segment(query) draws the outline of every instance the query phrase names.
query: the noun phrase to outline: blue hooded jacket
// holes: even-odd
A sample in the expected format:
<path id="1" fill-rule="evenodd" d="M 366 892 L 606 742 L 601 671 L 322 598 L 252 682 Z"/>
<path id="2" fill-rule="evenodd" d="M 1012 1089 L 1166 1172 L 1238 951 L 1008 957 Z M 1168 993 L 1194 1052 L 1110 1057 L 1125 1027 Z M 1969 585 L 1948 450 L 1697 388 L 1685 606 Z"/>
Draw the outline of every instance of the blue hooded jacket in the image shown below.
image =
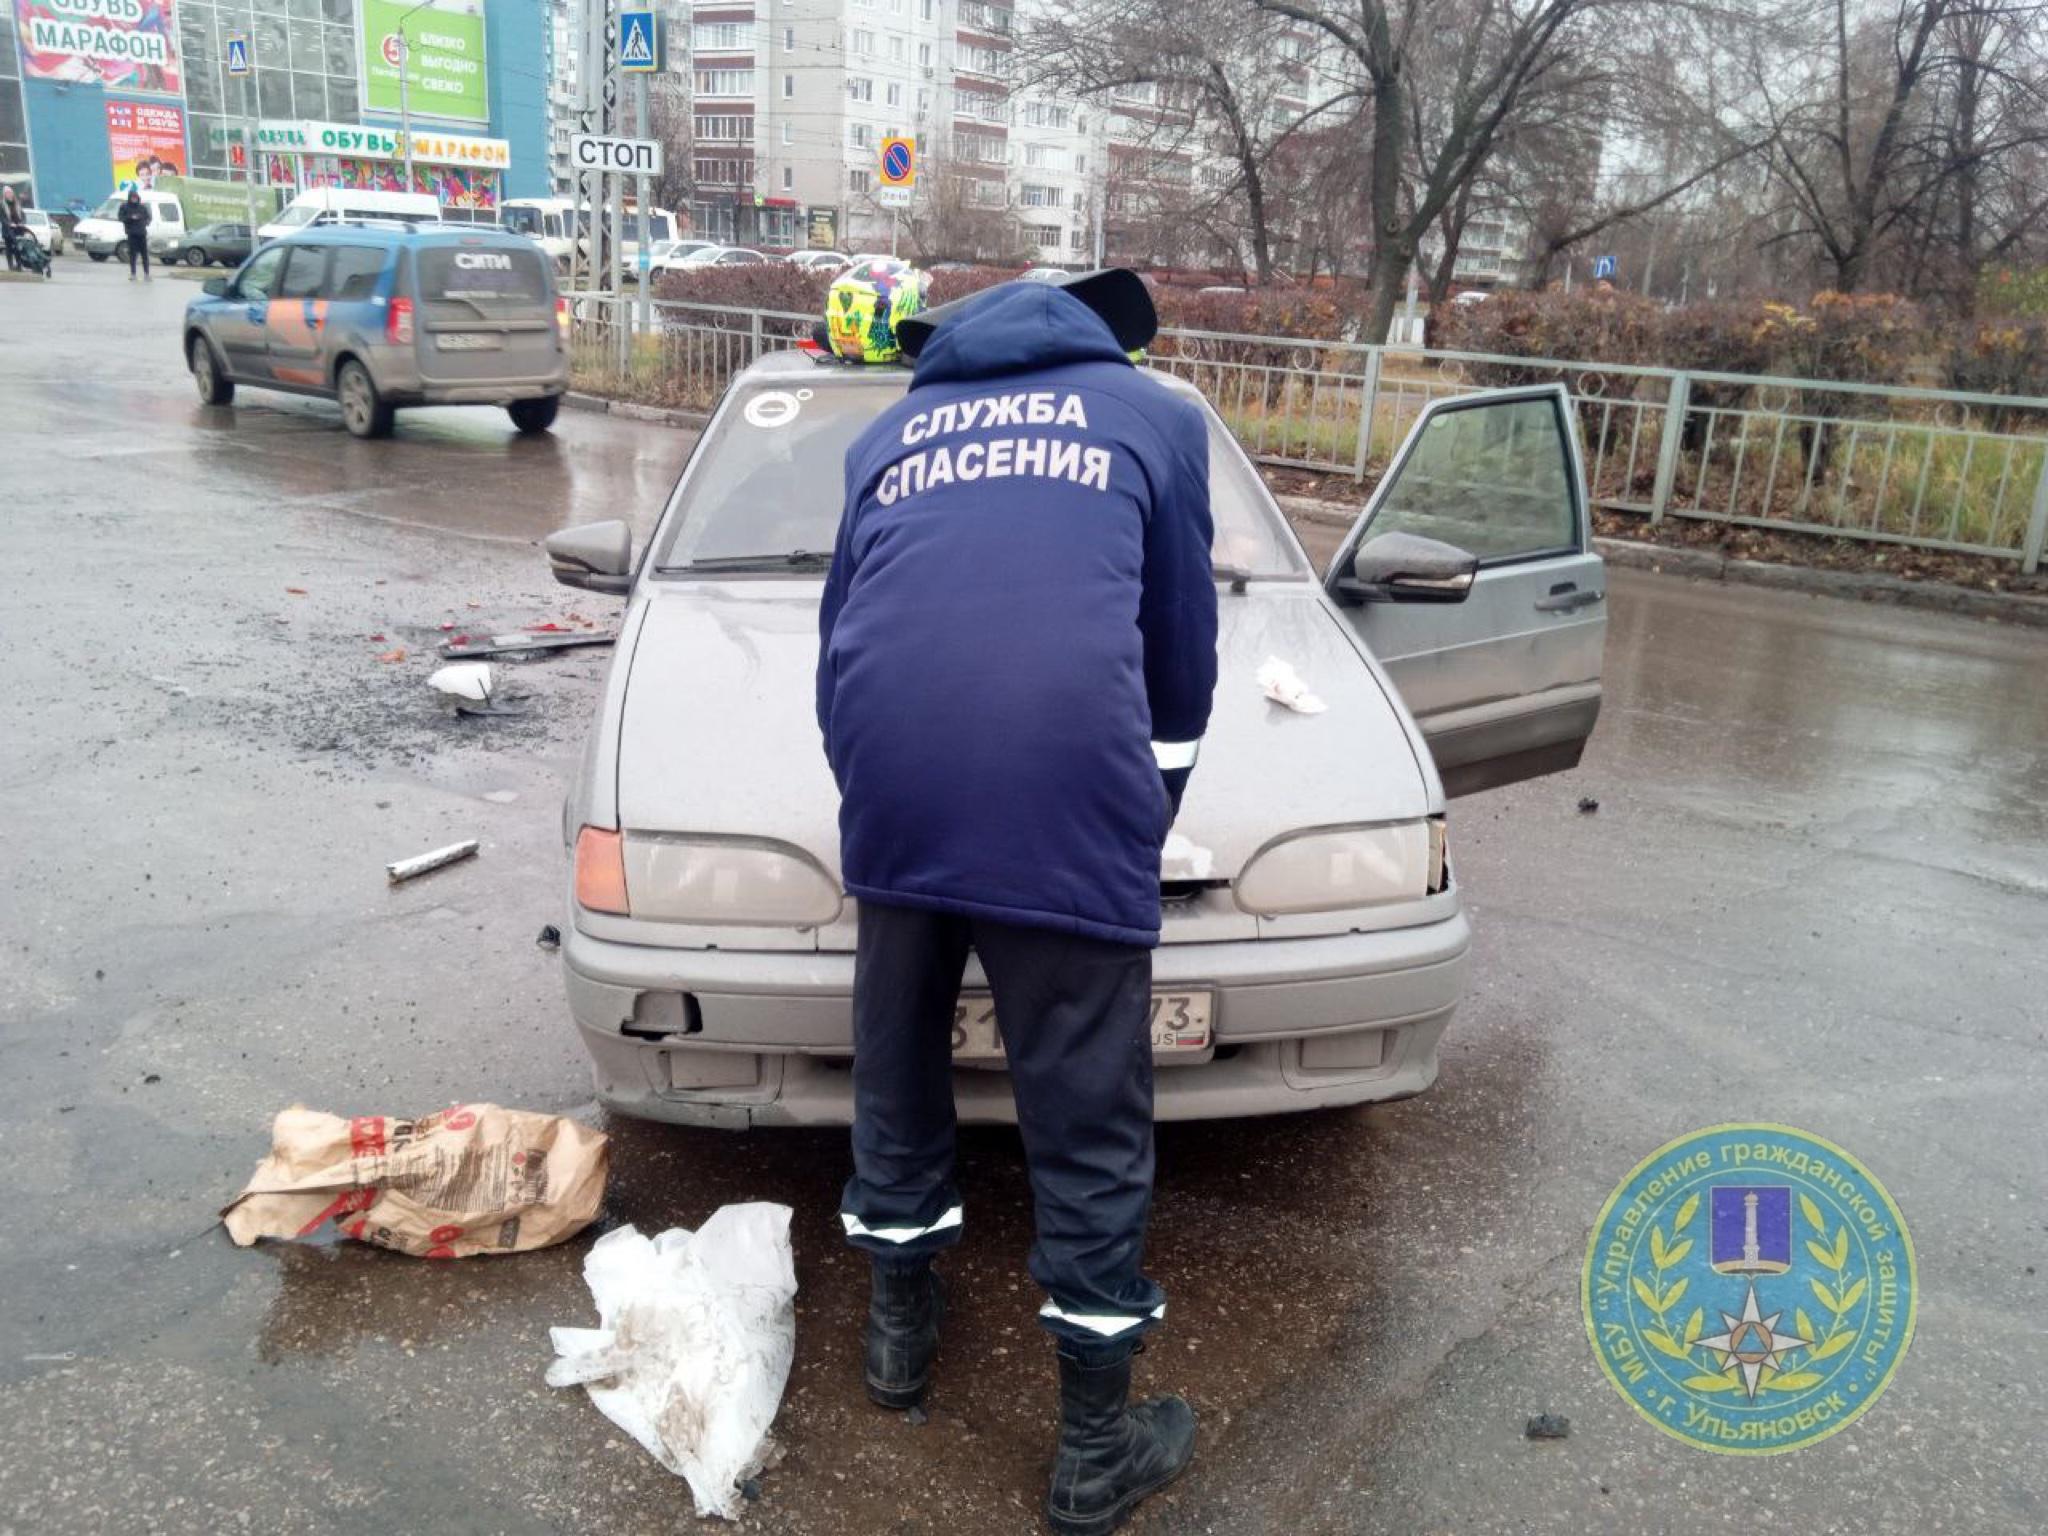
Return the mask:
<path id="1" fill-rule="evenodd" d="M 841 790 L 842 868 L 847 889 L 860 901 L 956 912 L 1138 945 L 1158 943 L 1160 852 L 1209 715 L 1216 674 L 1216 610 L 1205 417 L 1129 364 L 1107 326 L 1079 300 L 1055 287 L 1017 284 L 995 289 L 931 333 L 904 399 L 876 420 L 847 452 L 845 508 L 822 604 L 817 709 L 828 758 Z"/>

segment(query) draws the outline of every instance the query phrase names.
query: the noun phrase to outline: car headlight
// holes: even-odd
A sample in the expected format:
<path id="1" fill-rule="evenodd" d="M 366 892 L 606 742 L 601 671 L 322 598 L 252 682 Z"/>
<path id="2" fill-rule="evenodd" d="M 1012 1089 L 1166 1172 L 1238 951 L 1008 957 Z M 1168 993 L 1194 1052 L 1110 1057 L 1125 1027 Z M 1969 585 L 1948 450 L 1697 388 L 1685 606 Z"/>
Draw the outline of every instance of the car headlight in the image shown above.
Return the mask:
<path id="1" fill-rule="evenodd" d="M 1234 884 L 1238 906 L 1257 915 L 1275 916 L 1346 909 L 1419 899 L 1440 886 L 1442 861 L 1439 818 L 1386 825 L 1327 828 L 1290 834 L 1267 845 L 1250 859 Z"/>
<path id="2" fill-rule="evenodd" d="M 630 915 L 636 919 L 749 926 L 812 927 L 827 925 L 838 916 L 843 900 L 838 886 L 821 866 L 797 848 L 762 839 L 672 836 L 629 833 L 623 839 L 624 877 Z"/>

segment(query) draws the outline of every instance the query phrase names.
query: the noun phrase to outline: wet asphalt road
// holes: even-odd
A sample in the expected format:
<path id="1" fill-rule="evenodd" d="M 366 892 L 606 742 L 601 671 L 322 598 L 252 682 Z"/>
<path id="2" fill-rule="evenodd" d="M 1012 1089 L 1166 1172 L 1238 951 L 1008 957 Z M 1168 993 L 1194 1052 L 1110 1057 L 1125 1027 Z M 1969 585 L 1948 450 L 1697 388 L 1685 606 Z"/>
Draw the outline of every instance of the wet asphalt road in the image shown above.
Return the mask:
<path id="1" fill-rule="evenodd" d="M 1430 1095 L 1382 1110 L 1164 1130 L 1151 1260 L 1174 1305 L 1140 1378 L 1187 1391 L 1203 1420 L 1197 1467 L 1134 1524 L 1151 1532 L 2036 1531 L 2048 1526 L 2043 1444 L 2048 880 L 2048 642 L 1974 622 L 1616 573 L 1602 725 L 1578 773 L 1460 802 L 1452 834 L 1477 932 L 1475 978 Z M 332 406 L 249 394 L 230 412 L 194 404 L 174 349 L 184 282 L 134 286 L 71 257 L 50 286 L 0 285 L 0 545 L 7 571 L 0 1038 L 0 1531 L 672 1531 L 693 1525 L 686 1494 L 576 1395 L 543 1387 L 547 1325 L 589 1321 L 578 1244 L 521 1258 L 429 1265 L 352 1245 L 234 1250 L 212 1221 L 262 1151 L 271 1113 L 296 1100 L 348 1112 L 415 1112 L 463 1098 L 590 1114 L 589 1082 L 536 930 L 561 918 L 559 800 L 605 660 L 591 652 L 519 668 L 530 712 L 495 722 L 443 718 L 422 687 L 444 621 L 470 632 L 611 610 L 549 583 L 534 540 L 550 528 L 628 509 L 644 527 L 690 443 L 684 434 L 568 414 L 553 440 L 518 442 L 494 411 L 419 412 L 383 445 L 348 440 Z M 1885 1180 L 1915 1229 L 1923 1292 L 1917 1340 L 1886 1398 L 1845 1433 L 1790 1457 L 1716 1458 L 1656 1435 L 1599 1376 L 1577 1310 L 1578 1264 L 1600 1202 L 1640 1156 L 1687 1129 L 1747 1118 L 1792 1123 L 1846 1145 Z M 955 1300 L 931 1423 L 917 1428 L 865 1405 L 855 1376 L 864 1273 L 833 1236 L 843 1135 L 697 1132 L 616 1123 L 606 1222 L 691 1226 L 729 1199 L 782 1199 L 797 1208 L 799 1355 L 777 1431 L 788 1449 L 747 1521 L 762 1532 L 1031 1531 L 1050 1444 L 1051 1364 L 1022 1267 L 1029 1207 L 1012 1135 L 967 1137 L 968 1238 L 948 1265 Z M 393 891 L 383 862 L 468 835 L 484 839 L 479 860 Z M 1567 1441 L 1521 1438 L 1536 1411 L 1569 1415 Z"/>

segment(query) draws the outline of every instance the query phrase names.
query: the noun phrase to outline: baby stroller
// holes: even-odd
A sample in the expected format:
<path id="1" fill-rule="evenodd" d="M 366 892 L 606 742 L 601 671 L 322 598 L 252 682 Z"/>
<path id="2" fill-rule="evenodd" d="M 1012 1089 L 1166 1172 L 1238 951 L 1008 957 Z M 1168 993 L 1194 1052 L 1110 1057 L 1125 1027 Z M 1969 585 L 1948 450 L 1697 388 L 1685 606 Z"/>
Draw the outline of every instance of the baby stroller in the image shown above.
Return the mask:
<path id="1" fill-rule="evenodd" d="M 47 278 L 51 276 L 51 258 L 33 232 L 26 228 L 20 228 L 16 230 L 15 247 L 16 259 L 24 271 Z"/>

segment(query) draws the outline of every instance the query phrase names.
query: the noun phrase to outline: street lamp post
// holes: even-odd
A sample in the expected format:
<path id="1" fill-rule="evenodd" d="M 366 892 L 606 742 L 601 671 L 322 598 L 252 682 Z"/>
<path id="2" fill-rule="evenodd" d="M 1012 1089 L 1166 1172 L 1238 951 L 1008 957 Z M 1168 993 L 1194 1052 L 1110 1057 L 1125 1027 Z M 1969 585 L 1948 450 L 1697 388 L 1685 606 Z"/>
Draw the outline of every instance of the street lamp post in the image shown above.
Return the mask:
<path id="1" fill-rule="evenodd" d="M 405 191 L 409 193 L 415 190 L 413 151 L 409 106 L 409 81 L 410 45 L 405 28 L 412 16 L 434 4 L 436 0 L 420 0 L 397 21 L 398 65 L 400 89 L 401 132 L 404 142 Z"/>

